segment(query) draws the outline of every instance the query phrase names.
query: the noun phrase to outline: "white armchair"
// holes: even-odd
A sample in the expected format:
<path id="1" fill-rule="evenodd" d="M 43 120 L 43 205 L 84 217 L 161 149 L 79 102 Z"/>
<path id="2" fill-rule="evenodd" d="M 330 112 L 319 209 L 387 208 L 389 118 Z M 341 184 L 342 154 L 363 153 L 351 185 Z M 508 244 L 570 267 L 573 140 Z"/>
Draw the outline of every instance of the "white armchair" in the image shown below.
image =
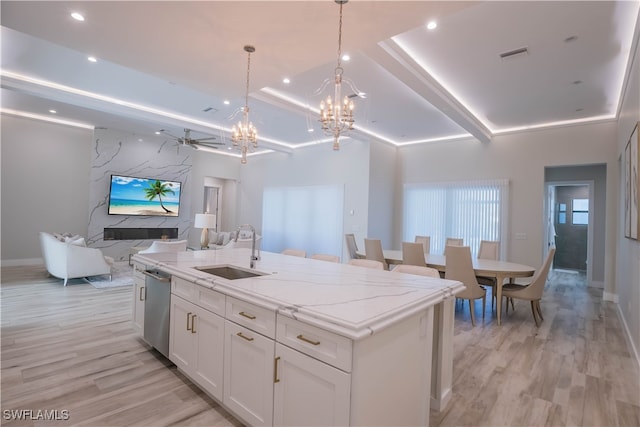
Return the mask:
<path id="1" fill-rule="evenodd" d="M 101 275 L 111 275 L 111 266 L 113 259 L 103 255 L 100 249 L 85 247 L 83 238 L 75 241 L 62 241 L 52 234 L 40 231 L 39 235 L 42 253 L 47 271 L 50 275 L 64 280 L 64 286 L 66 286 L 68 279 L 79 278 Z"/>

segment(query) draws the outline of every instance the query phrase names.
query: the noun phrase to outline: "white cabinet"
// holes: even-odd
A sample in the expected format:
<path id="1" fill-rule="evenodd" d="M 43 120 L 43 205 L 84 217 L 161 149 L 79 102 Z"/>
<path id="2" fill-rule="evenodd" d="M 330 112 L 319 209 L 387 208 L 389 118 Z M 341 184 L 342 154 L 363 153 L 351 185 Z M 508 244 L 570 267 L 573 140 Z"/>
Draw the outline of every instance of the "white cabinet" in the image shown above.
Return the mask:
<path id="1" fill-rule="evenodd" d="M 318 360 L 276 342 L 276 359 L 275 372 L 273 425 L 282 426 L 344 426 L 349 425 L 350 391 L 351 375 Z"/>
<path id="2" fill-rule="evenodd" d="M 143 273 L 145 266 L 137 262 L 133 262 L 134 270 L 134 275 L 133 298 L 132 311 L 133 309 L 132 321 L 134 329 L 142 336 L 144 329 L 144 314 L 146 293 L 145 280 L 145 276 Z"/>
<path id="3" fill-rule="evenodd" d="M 273 402 L 274 362 L 274 340 L 228 320 L 225 320 L 225 329 L 224 395 L 223 400 L 224 405 L 234 412 L 250 425 L 272 425 Z"/>
<path id="4" fill-rule="evenodd" d="M 169 357 L 183 372 L 202 388 L 215 398 L 222 400 L 224 325 L 224 319 L 216 314 L 181 298 L 173 294 L 171 300 Z"/>

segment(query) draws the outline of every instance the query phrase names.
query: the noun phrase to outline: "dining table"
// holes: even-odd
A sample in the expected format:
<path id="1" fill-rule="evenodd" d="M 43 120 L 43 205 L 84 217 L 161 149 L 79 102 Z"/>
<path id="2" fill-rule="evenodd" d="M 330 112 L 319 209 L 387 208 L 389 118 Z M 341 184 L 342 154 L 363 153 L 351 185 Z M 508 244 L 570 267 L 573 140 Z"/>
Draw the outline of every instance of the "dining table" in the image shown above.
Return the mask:
<path id="1" fill-rule="evenodd" d="M 496 308 L 497 324 L 501 326 L 502 286 L 506 280 L 513 281 L 513 279 L 533 276 L 536 268 L 526 265 L 498 260 L 472 258 L 472 262 L 475 274 L 478 277 L 496 278 Z M 446 256 L 441 254 L 432 254 L 426 253 L 425 260 L 426 265 L 444 273 L 446 268 Z M 383 249 L 383 255 L 385 260 L 390 266 L 403 263 L 402 250 L 391 250 Z M 367 254 L 358 250 L 357 255 L 364 258 Z"/>

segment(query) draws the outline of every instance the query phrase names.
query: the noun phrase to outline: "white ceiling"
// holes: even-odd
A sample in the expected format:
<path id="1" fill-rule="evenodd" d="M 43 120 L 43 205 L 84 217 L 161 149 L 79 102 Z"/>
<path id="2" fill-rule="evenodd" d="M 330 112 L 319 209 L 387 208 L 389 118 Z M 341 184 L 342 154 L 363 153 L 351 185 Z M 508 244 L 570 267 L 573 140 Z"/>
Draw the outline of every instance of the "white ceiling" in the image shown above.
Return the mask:
<path id="1" fill-rule="evenodd" d="M 214 135 L 224 142 L 244 103 L 247 61 L 243 46 L 253 44 L 257 51 L 251 55 L 250 117 L 258 129 L 260 147 L 288 151 L 304 145 L 329 141 L 318 123 L 318 105 L 332 90 L 332 84 L 321 94 L 316 93 L 326 79 L 332 79 L 337 60 L 338 6 L 334 1 L 112 1 L 1 1 L 2 42 L 2 108 L 5 113 L 54 116 L 47 111 L 56 109 L 56 118 L 127 131 L 145 139 L 161 128 L 179 135 L 185 127 L 195 130 L 192 137 Z M 343 52 L 350 54 L 351 60 L 343 63 L 344 73 L 367 98 L 355 98 L 356 139 L 377 139 L 394 145 L 471 137 L 487 143 L 494 135 L 515 130 L 616 118 L 638 35 L 639 1 L 493 1 L 489 2 L 427 1 L 351 1 L 343 7 Z M 526 46 L 529 52 L 503 60 L 499 54 Z M 69 16 L 72 11 L 82 12 L 87 20 L 78 23 Z M 427 30 L 425 24 L 432 19 L 439 23 L 436 30 Z M 88 54 L 98 58 L 97 64 L 86 61 Z M 291 84 L 282 83 L 283 77 L 290 77 Z"/>

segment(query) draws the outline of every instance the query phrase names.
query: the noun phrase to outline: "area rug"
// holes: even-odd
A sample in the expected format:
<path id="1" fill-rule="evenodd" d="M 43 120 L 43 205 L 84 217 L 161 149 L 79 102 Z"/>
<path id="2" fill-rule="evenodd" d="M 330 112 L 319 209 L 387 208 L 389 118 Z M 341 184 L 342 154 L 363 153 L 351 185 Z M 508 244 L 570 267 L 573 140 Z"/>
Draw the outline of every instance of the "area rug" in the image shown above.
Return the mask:
<path id="1" fill-rule="evenodd" d="M 85 278 L 85 280 L 98 289 L 115 287 L 130 286 L 134 284 L 133 271 L 133 267 L 129 265 L 127 261 L 120 262 L 115 262 L 112 268 L 112 277 L 110 281 L 109 275 L 102 275 Z"/>

